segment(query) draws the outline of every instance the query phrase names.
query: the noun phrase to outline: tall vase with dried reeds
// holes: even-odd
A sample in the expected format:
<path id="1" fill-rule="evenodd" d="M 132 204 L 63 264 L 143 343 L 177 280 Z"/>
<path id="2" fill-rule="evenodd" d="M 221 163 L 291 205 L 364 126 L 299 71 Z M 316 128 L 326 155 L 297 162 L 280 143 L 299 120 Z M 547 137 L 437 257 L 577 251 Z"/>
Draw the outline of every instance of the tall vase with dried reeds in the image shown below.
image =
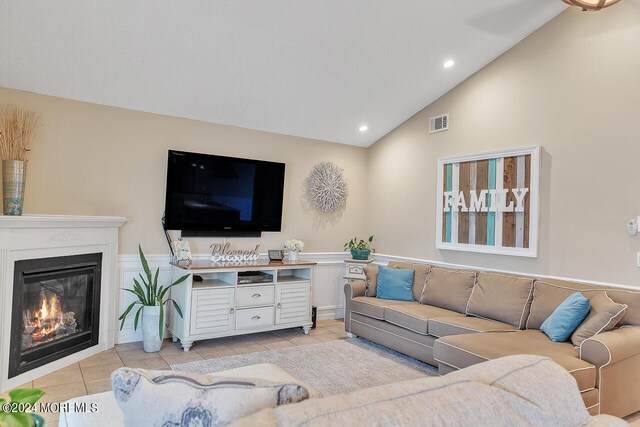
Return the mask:
<path id="1" fill-rule="evenodd" d="M 35 138 L 36 131 L 39 126 L 39 116 L 34 112 L 15 105 L 0 106 L 0 153 L 2 157 L 3 187 L 3 211 L 5 215 L 22 215 L 26 177 L 26 167 L 30 148 Z"/>

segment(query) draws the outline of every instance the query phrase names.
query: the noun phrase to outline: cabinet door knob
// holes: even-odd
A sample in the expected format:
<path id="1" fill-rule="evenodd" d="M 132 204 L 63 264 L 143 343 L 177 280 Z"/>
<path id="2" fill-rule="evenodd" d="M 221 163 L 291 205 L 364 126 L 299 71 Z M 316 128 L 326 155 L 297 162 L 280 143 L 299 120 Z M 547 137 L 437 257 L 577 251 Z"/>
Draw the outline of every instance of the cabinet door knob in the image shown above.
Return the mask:
<path id="1" fill-rule="evenodd" d="M 261 294 L 257 293 L 255 294 L 254 295 L 253 293 L 252 298 L 257 298 L 261 297 Z"/>
<path id="2" fill-rule="evenodd" d="M 257 315 L 255 316 L 254 317 L 253 315 L 252 320 L 259 320 L 261 317 Z"/>
<path id="3" fill-rule="evenodd" d="M 230 314 L 233 314 L 234 312 L 234 308 L 230 308 Z"/>
<path id="4" fill-rule="evenodd" d="M 282 308 L 281 307 L 281 303 L 278 303 L 277 306 L 278 309 Z"/>

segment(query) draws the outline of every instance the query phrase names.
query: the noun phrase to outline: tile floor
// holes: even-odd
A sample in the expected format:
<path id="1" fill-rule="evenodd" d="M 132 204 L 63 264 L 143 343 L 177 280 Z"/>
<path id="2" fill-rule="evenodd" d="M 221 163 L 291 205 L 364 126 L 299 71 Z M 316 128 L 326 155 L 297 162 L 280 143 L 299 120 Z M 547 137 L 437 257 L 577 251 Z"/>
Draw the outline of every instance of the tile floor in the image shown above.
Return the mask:
<path id="1" fill-rule="evenodd" d="M 123 366 L 150 369 L 170 369 L 168 365 L 198 360 L 210 359 L 223 356 L 276 349 L 343 339 L 346 337 L 343 320 L 319 320 L 316 329 L 305 335 L 301 328 L 209 340 L 197 342 L 190 351 L 185 353 L 180 346 L 169 339 L 164 341 L 162 349 L 156 353 L 144 353 L 141 342 L 117 345 L 113 348 L 23 385 L 19 388 L 38 388 L 46 392 L 41 402 L 62 402 L 71 398 L 111 390 L 109 378 L 113 371 Z M 58 413 L 43 414 L 46 427 L 58 427 Z"/>
<path id="2" fill-rule="evenodd" d="M 312 330 L 309 335 L 304 335 L 301 328 L 209 340 L 197 342 L 190 351 L 185 353 L 178 344 L 166 339 L 162 348 L 158 353 L 144 353 L 141 342 L 116 345 L 113 349 L 108 350 L 26 384 L 19 388 L 38 388 L 45 391 L 42 402 L 61 402 L 75 397 L 112 390 L 108 379 L 114 370 L 122 366 L 150 369 L 170 369 L 168 365 L 173 364 L 245 353 L 254 352 L 343 339 L 346 337 L 343 320 L 319 320 L 316 330 Z M 58 427 L 58 413 L 43 414 L 46 427 Z M 626 418 L 632 427 L 640 427 L 640 411 Z"/>

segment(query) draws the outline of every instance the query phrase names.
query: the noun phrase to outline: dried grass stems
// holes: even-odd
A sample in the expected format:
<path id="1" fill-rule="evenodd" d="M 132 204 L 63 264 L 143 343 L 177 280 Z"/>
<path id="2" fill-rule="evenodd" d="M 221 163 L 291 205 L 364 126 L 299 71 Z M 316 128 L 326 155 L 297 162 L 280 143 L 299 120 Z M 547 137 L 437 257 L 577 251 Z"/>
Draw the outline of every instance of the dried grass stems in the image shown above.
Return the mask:
<path id="1" fill-rule="evenodd" d="M 37 128 L 40 126 L 40 116 L 34 112 L 15 105 L 7 105 L 0 107 L 0 154 L 3 160 L 19 160 L 24 161 L 28 160 L 30 148 L 35 138 Z"/>

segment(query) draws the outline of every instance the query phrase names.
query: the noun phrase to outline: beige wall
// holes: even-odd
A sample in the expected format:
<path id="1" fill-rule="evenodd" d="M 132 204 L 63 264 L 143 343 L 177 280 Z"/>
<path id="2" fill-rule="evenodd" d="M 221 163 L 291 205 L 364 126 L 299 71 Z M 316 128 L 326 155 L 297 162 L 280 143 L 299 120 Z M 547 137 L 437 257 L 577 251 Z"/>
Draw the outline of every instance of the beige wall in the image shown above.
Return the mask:
<path id="1" fill-rule="evenodd" d="M 370 229 L 377 234 L 377 252 L 382 253 L 501 269 L 604 281 L 640 286 L 640 270 L 634 265 L 640 237 L 628 238 L 625 229 L 626 221 L 640 212 L 640 9 L 622 2 L 612 8 L 595 13 L 584 13 L 572 7 L 440 99 L 411 118 L 373 146 L 369 152 L 369 199 Z M 541 223 L 539 257 L 535 259 L 436 250 L 434 241 L 436 188 L 436 159 L 441 156 L 533 145 L 543 145 L 542 172 Z M 428 116 L 450 112 L 451 131 L 431 135 L 427 134 Z M 465 58 L 457 58 L 459 65 Z"/>
<path id="2" fill-rule="evenodd" d="M 25 206 L 25 213 L 60 214 L 114 215 L 131 218 L 120 232 L 120 253 L 135 253 L 139 242 L 148 253 L 167 253 L 168 249 L 160 223 L 163 210 L 168 149 L 173 149 L 286 162 L 286 173 L 283 231 L 279 233 L 264 233 L 262 239 L 232 239 L 233 248 L 243 249 L 260 243 L 263 250 L 280 247 L 288 238 L 297 238 L 306 242 L 308 251 L 338 251 L 351 234 L 363 233 L 365 195 L 366 175 L 366 149 L 313 140 L 162 116 L 44 96 L 0 88 L 0 104 L 15 103 L 27 106 L 41 114 L 43 125 L 29 162 Z M 305 208 L 302 201 L 302 183 L 314 165 L 322 161 L 332 161 L 344 168 L 350 187 L 348 205 L 342 216 L 325 222 Z M 208 245 L 221 239 L 191 239 L 193 253 L 205 253 L 209 251 Z"/>

